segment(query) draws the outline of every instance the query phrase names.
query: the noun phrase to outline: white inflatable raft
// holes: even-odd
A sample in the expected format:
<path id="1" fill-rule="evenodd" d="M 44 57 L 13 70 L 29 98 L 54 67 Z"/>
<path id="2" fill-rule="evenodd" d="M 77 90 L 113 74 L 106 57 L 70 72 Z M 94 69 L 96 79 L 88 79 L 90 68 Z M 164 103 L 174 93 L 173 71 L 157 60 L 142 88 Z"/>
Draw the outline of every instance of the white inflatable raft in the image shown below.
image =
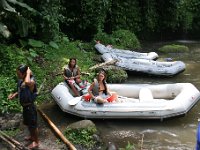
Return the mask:
<path id="1" fill-rule="evenodd" d="M 78 116 L 85 118 L 128 118 L 151 119 L 162 119 L 186 114 L 199 100 L 200 96 L 200 92 L 195 86 L 190 83 L 163 84 L 156 85 L 142 84 L 108 84 L 109 89 L 115 92 L 119 95 L 117 100 L 111 103 L 97 104 L 91 100 L 90 102 L 84 101 L 81 96 L 79 97 L 73 97 L 65 83 L 60 83 L 53 89 L 51 93 L 54 99 L 61 109 L 65 112 Z"/>
<path id="2" fill-rule="evenodd" d="M 129 59 L 134 58 L 141 59 L 145 59 L 154 60 L 158 58 L 158 54 L 154 52 L 145 53 L 141 53 L 133 51 L 127 50 L 118 49 L 114 49 L 110 46 L 105 46 L 102 44 L 99 43 L 95 45 L 95 47 L 98 51 L 98 52 L 102 54 L 107 53 L 113 53 L 122 57 Z"/>
<path id="3" fill-rule="evenodd" d="M 134 71 L 149 74 L 153 75 L 172 76 L 177 74 L 185 70 L 185 64 L 181 61 L 162 62 L 152 60 L 142 59 L 127 59 L 123 57 L 117 56 L 116 54 L 112 53 L 104 53 L 102 56 L 102 57 L 105 62 L 110 61 L 115 59 L 118 60 L 115 65 L 120 67 L 124 69 L 125 70 Z"/>

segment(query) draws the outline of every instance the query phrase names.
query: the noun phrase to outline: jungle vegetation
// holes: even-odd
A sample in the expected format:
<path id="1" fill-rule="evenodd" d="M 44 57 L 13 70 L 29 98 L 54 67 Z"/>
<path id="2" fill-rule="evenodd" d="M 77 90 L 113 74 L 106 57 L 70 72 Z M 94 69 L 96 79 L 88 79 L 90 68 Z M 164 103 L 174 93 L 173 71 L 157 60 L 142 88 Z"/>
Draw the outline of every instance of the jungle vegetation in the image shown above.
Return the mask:
<path id="1" fill-rule="evenodd" d="M 187 38 L 199 39 L 200 31 L 199 25 L 200 23 L 200 0 L 127 0 L 123 1 L 117 0 L 103 0 L 99 1 L 95 0 L 0 0 L 0 78 L 0 112 L 5 113 L 11 111 L 19 111 L 18 102 L 8 101 L 7 97 L 9 93 L 16 90 L 16 82 L 15 69 L 20 63 L 25 63 L 31 66 L 37 76 L 38 84 L 42 83 L 44 78 L 48 79 L 46 85 L 50 90 L 58 81 L 62 80 L 61 76 L 55 76 L 62 71 L 63 66 L 68 62 L 68 58 L 74 56 L 78 57 L 80 66 L 86 71 L 93 63 L 92 59 L 95 54 L 93 49 L 94 40 L 101 40 L 106 44 L 111 44 L 130 48 L 141 48 L 140 41 L 145 40 L 163 40 L 189 37 Z M 80 51 L 85 51 L 81 55 Z M 48 94 L 48 91 L 43 92 Z M 40 99 L 47 99 L 43 97 Z"/>

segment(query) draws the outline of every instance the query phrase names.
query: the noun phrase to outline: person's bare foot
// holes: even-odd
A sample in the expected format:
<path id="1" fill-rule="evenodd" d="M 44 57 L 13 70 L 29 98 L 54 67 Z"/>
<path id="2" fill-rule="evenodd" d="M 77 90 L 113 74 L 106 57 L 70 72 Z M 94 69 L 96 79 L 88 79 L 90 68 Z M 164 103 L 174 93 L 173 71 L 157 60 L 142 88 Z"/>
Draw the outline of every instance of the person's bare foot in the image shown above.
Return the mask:
<path id="1" fill-rule="evenodd" d="M 37 143 L 34 141 L 27 147 L 30 149 L 38 148 L 39 147 L 39 143 Z"/>
<path id="2" fill-rule="evenodd" d="M 109 102 L 105 99 L 104 98 L 103 103 Z"/>

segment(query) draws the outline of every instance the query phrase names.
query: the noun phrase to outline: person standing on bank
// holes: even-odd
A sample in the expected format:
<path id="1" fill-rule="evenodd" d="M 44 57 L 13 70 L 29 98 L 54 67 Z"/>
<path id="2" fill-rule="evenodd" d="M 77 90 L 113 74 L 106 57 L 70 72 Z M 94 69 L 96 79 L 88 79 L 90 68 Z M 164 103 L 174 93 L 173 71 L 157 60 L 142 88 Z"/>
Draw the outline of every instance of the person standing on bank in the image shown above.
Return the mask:
<path id="1" fill-rule="evenodd" d="M 36 107 L 34 103 L 35 99 L 36 99 L 37 93 L 36 83 L 33 75 L 29 67 L 25 65 L 21 64 L 16 70 L 18 78 L 18 85 L 17 83 L 18 92 L 13 93 L 8 96 L 8 99 L 12 100 L 13 99 L 18 96 L 21 104 L 23 108 L 23 121 L 26 126 L 27 126 L 30 133 L 30 135 L 29 137 L 25 137 L 25 140 L 28 140 L 32 142 L 32 143 L 27 147 L 31 149 L 38 147 L 39 145 L 38 135 L 37 118 L 37 112 Z"/>
<path id="2" fill-rule="evenodd" d="M 80 84 L 78 83 L 81 83 L 80 74 L 80 70 L 77 64 L 76 65 L 77 61 L 76 58 L 70 58 L 70 60 L 68 64 L 64 70 L 63 74 L 65 82 L 68 84 L 74 93 L 75 96 L 80 96 L 78 91 L 77 89 L 78 87 L 76 89 L 75 84 L 75 82 L 78 86 Z"/>
<path id="3" fill-rule="evenodd" d="M 88 90 L 88 92 L 92 98 L 96 103 L 101 104 L 107 102 L 107 98 L 111 96 L 112 95 L 110 91 L 108 89 L 106 81 L 106 74 L 104 70 L 100 70 L 97 76 L 97 79 L 94 79 L 94 81 L 91 85 Z"/>

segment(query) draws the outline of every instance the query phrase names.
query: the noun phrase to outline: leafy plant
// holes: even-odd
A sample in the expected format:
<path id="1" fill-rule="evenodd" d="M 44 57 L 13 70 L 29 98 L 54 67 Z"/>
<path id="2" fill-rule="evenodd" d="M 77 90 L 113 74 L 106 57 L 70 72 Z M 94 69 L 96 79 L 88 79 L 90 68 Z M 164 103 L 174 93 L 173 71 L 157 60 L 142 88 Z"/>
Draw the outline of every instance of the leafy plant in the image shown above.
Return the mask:
<path id="1" fill-rule="evenodd" d="M 130 144 L 129 140 L 128 143 L 125 148 L 119 148 L 119 150 L 136 150 L 135 146 L 133 145 L 135 144 Z"/>
<path id="2" fill-rule="evenodd" d="M 12 137 L 16 135 L 20 132 L 20 129 L 19 128 L 17 129 L 4 130 L 3 132 L 7 135 Z"/>
<path id="3" fill-rule="evenodd" d="M 50 46 L 56 49 L 59 49 L 59 47 L 54 41 L 50 41 L 49 44 Z"/>
<path id="4" fill-rule="evenodd" d="M 108 76 L 107 81 L 107 82 L 112 83 L 121 83 L 125 81 L 128 77 L 127 73 L 125 73 L 127 72 L 121 69 L 117 70 L 117 71 L 113 69 L 110 70 L 106 71 L 107 73 L 107 78 Z"/>
<path id="5" fill-rule="evenodd" d="M 30 56 L 34 58 L 38 56 L 37 52 L 34 50 L 30 48 L 29 51 Z"/>
<path id="6" fill-rule="evenodd" d="M 28 42 L 29 45 L 33 47 L 40 47 L 44 46 L 44 43 L 41 41 L 36 40 L 32 39 L 29 39 Z"/>
<path id="7" fill-rule="evenodd" d="M 19 6 L 21 9 L 22 10 L 24 9 L 30 13 L 35 14 L 39 14 L 39 12 L 38 12 L 34 9 L 25 3 L 17 1 L 18 0 L 1 0 L 0 2 L 1 6 L 0 9 L 2 16 L 1 14 L 0 23 L 0 34 L 2 34 L 5 38 L 9 38 L 12 34 L 16 34 L 17 33 L 22 37 L 26 36 L 28 34 L 28 30 L 29 26 L 31 23 L 20 14 L 20 9 L 16 10 L 17 9 L 10 4 L 13 4 Z M 14 32 L 12 32 L 10 31 L 14 29 L 18 29 Z"/>
<path id="8" fill-rule="evenodd" d="M 190 49 L 186 46 L 182 45 L 173 44 L 171 45 L 165 45 L 158 49 L 158 51 L 166 53 L 172 52 L 170 53 L 180 52 L 178 53 L 183 52 L 188 52 L 189 50 Z"/>
<path id="9" fill-rule="evenodd" d="M 114 38 L 116 45 L 124 48 L 131 48 L 133 49 L 140 48 L 140 43 L 135 34 L 128 30 L 116 30 L 118 31 L 114 31 L 112 34 L 113 39 Z"/>
<path id="10" fill-rule="evenodd" d="M 0 112 L 2 113 L 13 112 L 17 112 L 21 110 L 20 106 L 17 100 L 12 100 L 12 101 L 7 99 L 8 95 L 9 94 L 14 92 L 15 90 L 16 92 L 16 84 L 15 80 L 14 80 L 10 77 L 6 77 L 0 76 Z"/>
<path id="11" fill-rule="evenodd" d="M 104 32 L 99 32 L 94 36 L 93 40 L 95 41 L 99 41 L 103 44 L 108 45 L 109 44 L 113 44 L 111 45 L 115 44 L 115 40 L 112 38 L 113 37 L 108 34 Z"/>
<path id="12" fill-rule="evenodd" d="M 84 146 L 88 148 L 92 148 L 95 144 L 95 140 L 93 138 L 93 134 L 97 133 L 96 132 L 96 128 L 89 127 L 85 129 L 75 129 L 67 128 L 64 133 L 65 136 L 71 141 L 75 144 L 79 144 Z"/>
<path id="13" fill-rule="evenodd" d="M 93 40 L 96 41 L 101 41 L 99 42 L 106 45 L 110 44 L 118 47 L 121 48 L 125 49 L 126 48 L 133 49 L 140 48 L 140 43 L 138 39 L 135 34 L 128 30 L 116 30 L 118 31 L 113 31 L 113 33 L 111 35 L 104 32 L 99 32 L 95 35 Z"/>

